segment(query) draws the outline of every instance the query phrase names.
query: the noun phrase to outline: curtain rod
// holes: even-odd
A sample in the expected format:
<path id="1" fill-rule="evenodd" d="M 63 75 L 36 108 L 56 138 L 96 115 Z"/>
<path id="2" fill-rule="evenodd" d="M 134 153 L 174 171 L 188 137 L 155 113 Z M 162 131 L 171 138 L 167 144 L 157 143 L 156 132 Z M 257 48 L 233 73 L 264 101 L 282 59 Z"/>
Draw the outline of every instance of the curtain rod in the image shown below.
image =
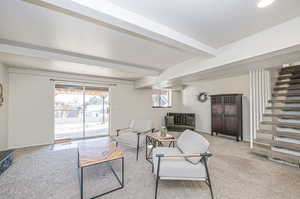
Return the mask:
<path id="1" fill-rule="evenodd" d="M 93 84 L 107 85 L 112 86 L 117 86 L 117 84 L 115 83 L 108 83 L 102 82 L 104 83 L 100 82 L 102 83 L 96 82 L 81 81 L 75 80 L 68 80 L 54 79 L 50 79 L 50 81 L 56 81 L 63 82 L 78 83 Z"/>

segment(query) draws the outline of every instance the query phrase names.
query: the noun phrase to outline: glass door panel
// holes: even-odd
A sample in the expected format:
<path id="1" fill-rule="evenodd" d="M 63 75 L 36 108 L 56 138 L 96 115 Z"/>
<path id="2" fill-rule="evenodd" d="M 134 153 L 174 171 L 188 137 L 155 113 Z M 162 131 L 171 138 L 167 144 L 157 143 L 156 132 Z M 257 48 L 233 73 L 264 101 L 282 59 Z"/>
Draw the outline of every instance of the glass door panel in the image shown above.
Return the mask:
<path id="1" fill-rule="evenodd" d="M 84 135 L 84 128 L 83 124 L 84 114 L 84 101 L 83 97 L 84 92 L 83 87 L 79 86 L 70 86 L 57 84 L 55 87 L 55 140 L 62 139 L 67 139 L 82 138 Z"/>
<path id="2" fill-rule="evenodd" d="M 108 135 L 109 133 L 109 93 L 108 88 L 92 87 L 85 87 L 85 127 L 84 125 L 85 133 L 85 137 L 102 136 Z"/>

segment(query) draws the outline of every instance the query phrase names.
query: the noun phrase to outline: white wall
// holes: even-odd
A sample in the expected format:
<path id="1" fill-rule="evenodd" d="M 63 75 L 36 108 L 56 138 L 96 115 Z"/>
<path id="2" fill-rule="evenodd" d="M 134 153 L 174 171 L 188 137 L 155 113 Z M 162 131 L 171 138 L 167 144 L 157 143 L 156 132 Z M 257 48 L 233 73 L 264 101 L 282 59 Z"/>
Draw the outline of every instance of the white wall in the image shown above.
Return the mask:
<path id="1" fill-rule="evenodd" d="M 211 131 L 211 111 L 210 98 L 204 103 L 199 102 L 197 99 L 197 95 L 201 92 L 206 92 L 210 95 L 216 94 L 220 94 L 239 93 L 244 94 L 243 101 L 243 131 L 245 140 L 249 140 L 250 132 L 249 126 L 250 122 L 249 101 L 250 92 L 249 81 L 249 74 L 222 79 L 210 81 L 206 81 L 196 82 L 190 85 L 184 89 L 183 94 L 183 106 L 182 111 L 196 113 L 196 129 L 203 132 L 210 133 Z"/>
<path id="2" fill-rule="evenodd" d="M 81 76 L 56 73 L 51 73 L 31 71 L 16 69 L 9 69 L 9 87 L 10 91 L 9 100 L 9 124 L 8 147 L 15 148 L 53 143 L 54 135 L 54 90 L 53 83 L 48 79 L 55 78 L 80 81 L 104 82 L 103 78 L 89 78 L 85 76 Z M 160 108 L 153 109 L 152 104 L 151 89 L 135 89 L 132 82 L 119 81 L 116 86 L 111 86 L 111 130 L 127 127 L 131 119 L 152 119 L 156 128 L 161 126 L 162 119 L 166 112 L 171 111 L 180 111 L 182 102 L 182 97 L 181 92 L 173 92 L 173 108 Z M 112 81 L 106 79 L 107 84 Z"/>
<path id="3" fill-rule="evenodd" d="M 6 67 L 0 63 L 0 82 L 3 86 L 4 98 L 4 102 L 2 106 L 0 106 L 0 150 L 6 149 L 7 147 L 7 137 L 8 129 L 7 125 L 8 111 L 8 72 Z"/>
<path id="4" fill-rule="evenodd" d="M 119 85 L 112 88 L 111 97 L 112 105 L 111 110 L 112 126 L 112 130 L 119 128 L 128 127 L 129 121 L 132 119 L 149 119 L 153 121 L 155 128 L 159 128 L 162 126 L 164 118 L 167 112 L 180 112 L 182 105 L 182 96 L 181 92 L 175 91 L 172 92 L 173 94 L 172 108 L 152 108 L 152 89 L 135 89 L 133 85 Z"/>
<path id="5" fill-rule="evenodd" d="M 49 144 L 53 142 L 54 133 L 54 91 L 52 83 L 47 77 L 22 74 L 10 73 L 9 76 L 9 116 L 8 123 L 9 127 L 8 140 L 8 147 L 13 148 L 24 147 L 36 145 Z"/>

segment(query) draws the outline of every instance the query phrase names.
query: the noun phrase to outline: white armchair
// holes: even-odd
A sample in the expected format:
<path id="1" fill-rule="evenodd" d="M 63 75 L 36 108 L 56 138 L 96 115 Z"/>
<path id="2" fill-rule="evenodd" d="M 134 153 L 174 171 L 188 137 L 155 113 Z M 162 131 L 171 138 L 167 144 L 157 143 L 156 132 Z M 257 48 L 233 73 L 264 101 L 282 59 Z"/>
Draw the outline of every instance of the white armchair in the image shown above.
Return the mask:
<path id="1" fill-rule="evenodd" d="M 210 191 L 212 199 L 213 199 L 213 194 L 212 187 L 207 164 L 208 158 L 212 156 L 208 151 L 209 144 L 207 140 L 199 134 L 190 130 L 185 130 L 182 134 L 177 141 L 177 147 L 173 148 L 163 147 L 158 147 L 153 150 L 153 156 L 154 172 L 156 176 L 155 199 L 157 198 L 158 184 L 159 180 L 181 180 L 204 181 L 209 187 Z"/>
<path id="2" fill-rule="evenodd" d="M 152 132 L 154 131 L 153 127 L 152 122 L 151 120 L 131 120 L 128 128 L 122 129 L 117 129 L 116 131 L 116 135 L 112 136 L 117 143 L 118 144 L 119 142 L 132 147 L 136 148 L 136 160 L 138 160 L 139 150 L 141 146 L 142 148 L 145 144 L 145 133 Z"/>

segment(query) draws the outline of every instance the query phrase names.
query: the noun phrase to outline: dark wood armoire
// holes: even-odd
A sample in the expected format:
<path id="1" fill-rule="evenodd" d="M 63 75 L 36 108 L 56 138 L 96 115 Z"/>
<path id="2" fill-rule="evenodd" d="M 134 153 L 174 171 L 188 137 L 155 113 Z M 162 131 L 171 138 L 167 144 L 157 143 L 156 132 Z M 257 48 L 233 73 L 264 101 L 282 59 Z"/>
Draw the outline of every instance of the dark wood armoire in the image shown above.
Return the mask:
<path id="1" fill-rule="evenodd" d="M 212 116 L 211 123 L 211 130 L 212 128 L 211 134 L 213 136 L 215 132 L 216 135 L 221 134 L 232 136 L 236 136 L 236 140 L 239 141 L 240 139 L 243 140 L 242 111 L 242 94 L 222 94 L 218 95 L 211 95 L 211 118 Z"/>

